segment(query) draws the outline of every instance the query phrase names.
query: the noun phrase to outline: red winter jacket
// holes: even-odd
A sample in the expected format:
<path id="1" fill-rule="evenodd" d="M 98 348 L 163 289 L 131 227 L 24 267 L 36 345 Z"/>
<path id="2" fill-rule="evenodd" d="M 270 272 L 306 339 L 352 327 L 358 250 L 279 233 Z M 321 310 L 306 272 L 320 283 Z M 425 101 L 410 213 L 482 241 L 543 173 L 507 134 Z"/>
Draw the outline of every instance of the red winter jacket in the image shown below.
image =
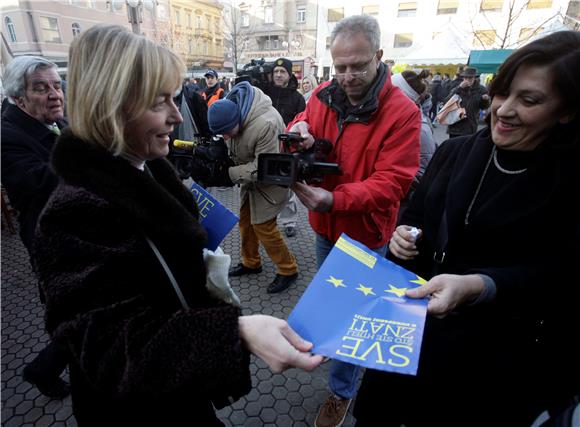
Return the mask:
<path id="1" fill-rule="evenodd" d="M 416 105 L 397 88 L 392 85 L 385 65 L 381 64 L 377 78 L 362 103 L 348 111 L 349 104 L 344 93 L 335 81 L 320 86 L 312 95 L 305 111 L 298 114 L 288 127 L 299 121 L 306 121 L 310 126 L 310 133 L 316 138 L 329 140 L 335 145 L 327 161 L 338 163 L 343 171 L 342 175 L 325 177 L 321 187 L 333 192 L 334 202 L 332 210 L 326 213 L 309 212 L 310 223 L 315 232 L 334 243 L 343 232 L 371 248 L 381 247 L 389 240 L 395 227 L 400 201 L 406 194 L 419 167 L 421 115 Z"/>

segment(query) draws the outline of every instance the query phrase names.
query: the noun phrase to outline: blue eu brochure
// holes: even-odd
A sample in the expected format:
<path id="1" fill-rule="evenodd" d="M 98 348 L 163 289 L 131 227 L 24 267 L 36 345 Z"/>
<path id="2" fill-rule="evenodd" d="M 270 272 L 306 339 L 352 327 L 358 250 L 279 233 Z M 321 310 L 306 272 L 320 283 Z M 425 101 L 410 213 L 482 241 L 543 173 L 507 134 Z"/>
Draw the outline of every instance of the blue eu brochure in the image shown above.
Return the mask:
<path id="1" fill-rule="evenodd" d="M 201 223 L 207 231 L 208 237 L 206 248 L 214 252 L 221 242 L 227 235 L 239 220 L 237 216 L 223 205 L 202 187 L 198 184 L 194 182 L 190 189 L 198 205 L 201 221 Z"/>
<path id="2" fill-rule="evenodd" d="M 314 344 L 313 353 L 368 368 L 416 376 L 425 322 L 428 299 L 412 299 L 405 297 L 405 290 L 424 285 L 425 280 L 384 258 L 360 243 L 342 234 L 289 317 L 288 322 L 301 336 Z"/>

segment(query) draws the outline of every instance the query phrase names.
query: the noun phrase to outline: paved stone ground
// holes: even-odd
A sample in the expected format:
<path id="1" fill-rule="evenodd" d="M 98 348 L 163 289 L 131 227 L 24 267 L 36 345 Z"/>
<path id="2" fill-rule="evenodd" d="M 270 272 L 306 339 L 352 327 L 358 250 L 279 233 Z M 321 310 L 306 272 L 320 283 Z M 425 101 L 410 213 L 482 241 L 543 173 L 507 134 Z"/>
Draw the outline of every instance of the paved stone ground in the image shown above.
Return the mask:
<path id="1" fill-rule="evenodd" d="M 12 235 L 6 230 L 2 230 L 1 260 L 2 276 L 1 392 L 2 412 L 1 418 L 3 426 L 77 426 L 72 414 L 70 397 L 62 401 L 52 400 L 42 395 L 33 387 L 21 379 L 21 370 L 47 342 L 48 338 L 43 329 L 43 308 L 39 301 L 36 281 L 32 273 L 26 252 L 17 235 Z M 219 411 L 219 416 L 227 426 L 312 426 L 319 407 L 327 396 L 328 363 L 311 373 L 291 368 L 282 374 L 273 374 L 261 360 L 252 357 L 251 369 L 254 388 L 249 394 L 231 406 Z M 314 248 L 314 235 L 308 223 L 306 209 L 300 204 L 297 235 L 286 239 L 299 264 L 300 275 L 296 284 L 283 293 L 271 295 L 266 293 L 266 288 L 275 275 L 275 267 L 262 250 L 264 270 L 261 274 L 232 279 L 231 283 L 242 301 L 244 314 L 267 314 L 286 319 L 316 272 Z M 239 263 L 240 237 L 236 226 L 222 244 L 223 250 L 232 256 L 232 265 Z M 239 208 L 239 193 L 232 189 L 215 189 L 213 194 L 236 213 Z M 349 414 L 344 426 L 354 426 L 354 418 Z"/>

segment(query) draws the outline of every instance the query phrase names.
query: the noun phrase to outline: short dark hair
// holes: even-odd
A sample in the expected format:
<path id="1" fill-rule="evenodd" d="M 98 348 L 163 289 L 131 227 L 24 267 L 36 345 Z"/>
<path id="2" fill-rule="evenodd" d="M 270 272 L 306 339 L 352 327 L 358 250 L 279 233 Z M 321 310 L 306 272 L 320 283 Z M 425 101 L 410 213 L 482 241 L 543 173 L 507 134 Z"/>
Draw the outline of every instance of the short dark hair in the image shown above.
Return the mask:
<path id="1" fill-rule="evenodd" d="M 427 89 L 427 86 L 423 80 L 424 77 L 421 77 L 424 75 L 423 70 L 419 75 L 413 71 L 409 70 L 404 70 L 401 74 L 406 81 L 409 85 L 418 95 L 422 95 Z"/>

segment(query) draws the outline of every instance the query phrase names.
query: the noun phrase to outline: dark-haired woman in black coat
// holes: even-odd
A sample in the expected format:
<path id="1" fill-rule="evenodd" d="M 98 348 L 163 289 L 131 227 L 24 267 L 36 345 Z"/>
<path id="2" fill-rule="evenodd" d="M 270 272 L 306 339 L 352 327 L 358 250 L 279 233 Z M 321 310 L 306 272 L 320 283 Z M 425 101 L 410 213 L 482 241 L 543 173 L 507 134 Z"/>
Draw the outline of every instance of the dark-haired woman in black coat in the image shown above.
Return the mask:
<path id="1" fill-rule="evenodd" d="M 424 286 L 407 292 L 409 298 L 430 297 L 417 377 L 366 370 L 354 411 L 358 426 L 487 426 L 529 427 L 537 416 L 546 409 L 555 413 L 580 391 L 578 339 L 579 323 L 580 215 L 576 201 L 580 187 L 580 112 L 577 101 L 580 97 L 580 33 L 560 32 L 528 44 L 511 55 L 502 66 L 490 90 L 492 98 L 490 126 L 474 135 L 447 140 L 435 153 L 389 244 L 392 259 L 429 280 Z M 415 226 L 421 233 L 416 243 L 410 228 Z"/>

